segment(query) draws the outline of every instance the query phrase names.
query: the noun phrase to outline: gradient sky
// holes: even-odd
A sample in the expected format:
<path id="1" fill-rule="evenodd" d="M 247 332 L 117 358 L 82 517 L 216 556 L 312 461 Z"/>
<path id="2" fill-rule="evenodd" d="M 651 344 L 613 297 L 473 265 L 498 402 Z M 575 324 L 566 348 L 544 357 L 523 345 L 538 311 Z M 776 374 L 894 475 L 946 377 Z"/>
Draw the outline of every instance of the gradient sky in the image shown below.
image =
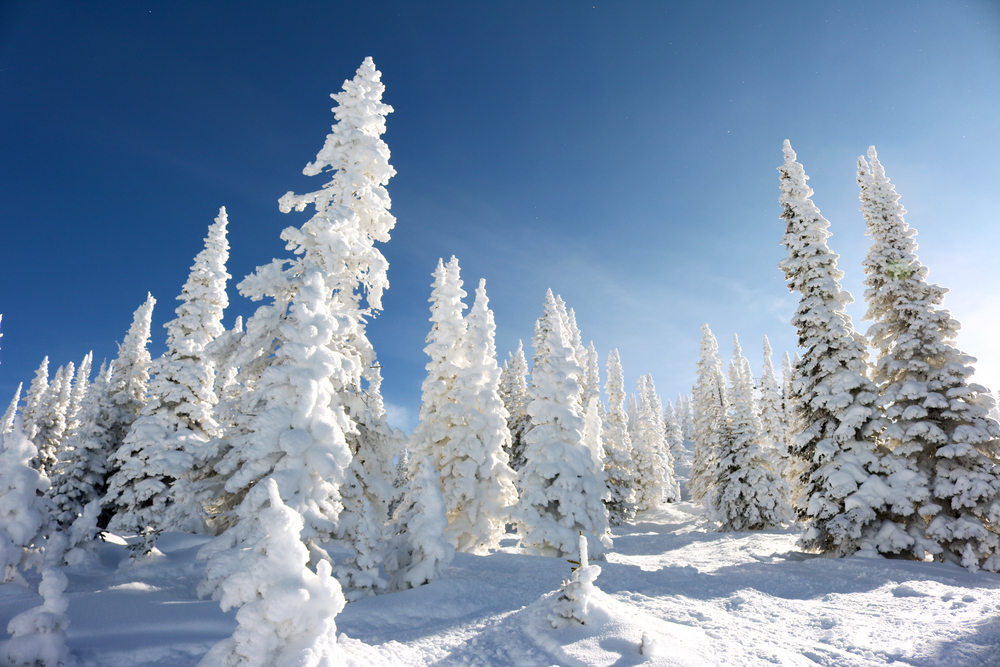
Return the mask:
<path id="1" fill-rule="evenodd" d="M 603 361 L 613 346 L 620 350 L 628 384 L 650 372 L 665 399 L 691 390 L 702 322 L 710 323 L 728 360 L 736 332 L 756 373 L 760 373 L 762 334 L 770 337 L 776 362 L 796 345 L 789 321 L 797 303 L 776 266 L 784 251 L 777 198 L 782 139 L 790 139 L 816 191 L 813 199 L 829 220 L 846 287 L 860 301 L 849 309 L 858 330 L 865 331 L 861 262 L 869 246 L 855 185 L 855 161 L 873 143 L 908 212 L 931 280 L 951 289 L 946 304 L 963 324 L 959 347 L 980 359 L 976 379 L 1000 389 L 1000 260 L 1000 2 L 593 2 L 292 2 L 278 10 L 271 2 L 66 2 L 7 0 L 0 4 L 0 309 L 0 410 L 47 353 L 54 368 L 94 350 L 96 363 L 113 356 L 147 290 L 157 298 L 151 352 L 159 355 L 187 272 L 220 205 L 229 211 L 231 301 L 225 325 L 256 307 L 236 294 L 235 283 L 257 266 L 287 255 L 278 233 L 309 218 L 307 213 L 280 214 L 278 197 L 320 189 L 324 178 L 303 176 L 333 122 L 330 97 L 369 55 L 383 74 L 385 101 L 394 107 L 385 136 L 398 175 L 388 184 L 398 225 L 383 250 L 391 265 L 384 312 L 369 326 L 396 424 L 410 428 L 419 405 L 432 271 L 439 257 L 458 256 L 469 294 L 483 277 L 496 316 L 501 359 L 523 339 L 528 345 L 549 286 L 575 309 L 585 343 L 593 339 Z"/>

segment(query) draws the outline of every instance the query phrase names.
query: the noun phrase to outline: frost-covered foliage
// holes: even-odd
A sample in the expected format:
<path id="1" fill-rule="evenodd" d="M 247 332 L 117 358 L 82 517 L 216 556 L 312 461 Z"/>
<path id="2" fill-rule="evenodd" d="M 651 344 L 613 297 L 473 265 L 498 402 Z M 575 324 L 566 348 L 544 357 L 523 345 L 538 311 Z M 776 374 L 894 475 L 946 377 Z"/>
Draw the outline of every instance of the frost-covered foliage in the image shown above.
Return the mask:
<path id="1" fill-rule="evenodd" d="M 627 423 L 628 419 L 625 410 L 625 396 L 623 371 L 617 349 L 613 349 L 609 354 L 607 364 L 607 380 L 605 388 L 608 399 L 608 408 L 603 428 L 605 452 L 604 468 L 608 494 L 605 502 L 609 515 L 609 520 L 612 525 L 621 525 L 633 519 L 636 514 L 634 481 L 637 473 Z"/>
<path id="2" fill-rule="evenodd" d="M 93 353 L 88 351 L 76 372 L 71 391 L 69 406 L 66 415 L 66 436 L 70 435 L 78 429 L 80 424 L 79 415 L 84 400 L 89 390 L 92 367 Z"/>
<path id="3" fill-rule="evenodd" d="M 35 411 L 35 433 L 33 440 L 38 448 L 38 465 L 41 472 L 50 478 L 55 470 L 66 429 L 67 417 L 71 396 L 74 367 L 71 361 L 67 366 L 58 368 L 51 383 L 43 395 Z"/>
<path id="4" fill-rule="evenodd" d="M 13 635 L 0 649 L 6 660 L 5 664 L 14 667 L 53 667 L 60 666 L 71 667 L 77 663 L 66 645 L 66 630 L 70 621 L 67 612 L 69 604 L 68 598 L 63 594 L 68 583 L 66 575 L 56 568 L 45 568 L 42 573 L 39 592 L 43 599 L 43 604 L 15 616 L 8 625 L 8 632 Z"/>
<path id="5" fill-rule="evenodd" d="M 667 401 L 663 414 L 663 419 L 665 438 L 675 467 L 684 462 L 687 456 L 687 451 L 683 444 L 682 432 L 673 403 L 671 401 Z"/>
<path id="6" fill-rule="evenodd" d="M 23 383 L 19 383 L 17 389 L 0 422 L 0 434 L 9 432 L 12 430 L 15 418 L 17 414 Z"/>
<path id="7" fill-rule="evenodd" d="M 586 385 L 584 390 L 582 403 L 584 407 L 589 406 L 591 398 L 598 398 L 600 401 L 600 383 L 599 356 L 592 341 L 587 348 L 586 363 Z M 603 406 L 599 404 L 599 408 L 603 409 Z"/>
<path id="8" fill-rule="evenodd" d="M 439 454 L 442 493 L 446 504 L 449 522 L 446 535 L 457 551 L 483 554 L 498 547 L 513 505 L 517 502 L 513 470 L 507 465 L 510 434 L 507 424 L 508 415 L 498 394 L 499 372 L 496 359 L 494 318 L 486 297 L 485 280 L 481 280 L 472 309 L 466 318 L 464 353 L 450 392 L 450 404 L 446 406 L 451 423 Z"/>
<path id="9" fill-rule="evenodd" d="M 740 531 L 765 529 L 779 526 L 790 519 L 790 509 L 787 504 L 787 486 L 777 470 L 773 447 L 764 446 L 761 424 L 757 416 L 752 378 L 746 372 L 746 365 L 738 340 L 734 336 L 734 354 L 730 367 L 731 384 L 729 393 L 730 409 L 727 426 L 719 443 L 718 458 L 710 504 L 713 518 L 719 525 L 720 531 Z"/>
<path id="10" fill-rule="evenodd" d="M 799 464 L 797 514 L 805 526 L 799 543 L 805 548 L 836 555 L 849 555 L 861 549 L 896 553 L 914 542 L 891 518 L 908 516 L 927 494 L 917 475 L 891 453 L 879 449 L 873 441 L 883 426 L 876 406 L 877 388 L 866 376 L 868 351 L 861 336 L 855 332 L 844 307 L 853 300 L 837 281 L 843 276 L 827 243 L 829 224 L 809 198 L 814 193 L 787 139 L 784 144 L 785 163 L 779 168 L 782 216 L 785 222 L 784 242 L 789 256 L 778 264 L 787 278 L 789 290 L 801 292 L 800 303 L 791 323 L 797 328 L 799 345 L 804 351 L 792 383 L 792 400 L 796 409 L 795 424 L 798 430 L 791 450 Z"/>
<path id="11" fill-rule="evenodd" d="M 223 611 L 238 607 L 236 618 L 238 625 L 232 637 L 216 644 L 201 660 L 198 667 L 280 667 L 293 665 L 305 667 L 331 667 L 348 664 L 337 642 L 335 617 L 344 609 L 346 601 L 327 561 L 319 561 L 315 573 L 307 567 L 311 555 L 299 538 L 305 527 L 302 516 L 282 502 L 274 477 L 265 479 L 261 486 L 269 504 L 262 505 L 256 518 L 260 538 L 246 547 L 226 556 L 226 577 L 219 585 L 219 599 Z M 220 564 L 210 561 L 208 569 Z"/>
<path id="12" fill-rule="evenodd" d="M 638 404 L 634 434 L 632 438 L 632 448 L 636 466 L 636 475 L 634 483 L 637 509 L 641 511 L 658 507 L 664 502 L 672 502 L 680 500 L 679 486 L 674 475 L 672 458 L 663 423 L 662 405 L 651 376 L 647 375 L 638 380 L 636 393 Z"/>
<path id="13" fill-rule="evenodd" d="M 789 355 L 786 351 L 782 357 L 782 380 L 781 387 L 783 420 L 785 427 L 784 436 L 784 442 L 780 445 L 782 456 L 787 456 L 794 439 L 794 434 L 798 432 L 794 425 L 794 404 L 792 398 L 792 380 L 794 375 L 793 366 Z"/>
<path id="14" fill-rule="evenodd" d="M 229 248 L 226 236 L 228 220 L 223 207 L 208 231 L 204 248 L 196 257 L 187 280 L 178 299 L 182 303 L 175 311 L 177 317 L 164 325 L 168 332 L 166 353 L 151 364 L 152 380 L 149 387 L 149 399 L 115 456 L 118 469 L 109 481 L 107 501 L 113 503 L 114 513 L 108 527 L 114 531 L 133 533 L 143 530 L 168 530 L 199 533 L 207 532 L 202 505 L 191 484 L 196 464 L 203 459 L 203 448 L 210 438 L 220 435 L 220 428 L 212 412 L 218 400 L 214 392 L 215 368 L 205 352 L 206 346 L 224 331 L 222 316 L 227 305 L 226 282 L 230 277 L 225 268 Z"/>
<path id="15" fill-rule="evenodd" d="M 46 355 L 38 368 L 25 396 L 25 404 L 22 411 L 23 419 L 23 433 L 34 442 L 40 428 L 39 423 L 42 417 L 41 412 L 42 403 L 49 388 L 48 374 L 49 359 Z"/>
<path id="16" fill-rule="evenodd" d="M 112 453 L 111 428 L 115 407 L 108 395 L 112 368 L 103 362 L 94 383 L 90 383 L 77 416 L 78 425 L 66 439 L 48 495 L 53 502 L 53 518 L 61 529 L 66 529 L 76 521 L 87 504 L 103 498 L 107 487 L 107 468 L 108 456 Z"/>
<path id="17" fill-rule="evenodd" d="M 339 489 L 343 508 L 337 522 L 335 535 L 340 544 L 353 552 L 348 557 L 338 559 L 334 571 L 343 588 L 348 599 L 352 600 L 384 590 L 388 584 L 380 570 L 386 547 L 386 524 L 394 494 L 397 471 L 393 463 L 394 456 L 404 457 L 405 435 L 388 426 L 380 390 L 381 374 L 378 365 L 367 369 L 368 388 L 362 393 L 349 396 L 349 414 L 357 426 L 357 433 L 348 433 L 348 442 L 352 455 L 352 461 L 346 472 L 346 479 Z"/>
<path id="18" fill-rule="evenodd" d="M 240 293 L 253 300 L 270 299 L 248 321 L 233 361 L 241 369 L 236 383 L 243 387 L 237 404 L 233 409 L 228 447 L 213 468 L 225 480 L 224 493 L 214 507 L 224 515 L 219 525 L 230 525 L 214 544 L 206 545 L 206 554 L 220 556 L 221 552 L 256 539 L 254 516 L 267 500 L 261 482 L 273 478 L 283 502 L 303 516 L 302 541 L 309 546 L 333 538 L 341 508 L 339 488 L 353 457 L 347 439 L 358 427 L 347 412 L 348 396 L 362 391 L 363 370 L 376 360 L 364 330 L 367 316 L 381 308 L 381 295 L 388 285 L 386 260 L 374 243 L 387 241 L 394 222 L 385 185 L 395 172 L 388 162 L 389 150 L 381 138 L 391 107 L 381 102 L 384 86 L 370 57 L 333 97 L 338 104 L 333 110 L 337 122 L 316 159 L 303 170 L 308 176 L 328 172 L 331 178 L 320 190 L 302 195 L 287 193 L 278 202 L 283 213 L 315 205 L 315 214 L 299 228 L 289 226 L 280 234 L 295 257 L 261 266 L 239 284 Z M 206 581 L 204 589 L 211 590 L 222 572 Z"/>
<path id="19" fill-rule="evenodd" d="M 519 340 L 518 349 L 505 364 L 501 373 L 500 394 L 504 402 L 504 406 L 508 413 L 508 428 L 511 434 L 510 447 L 508 451 L 510 467 L 517 472 L 524 466 L 524 435 L 530 426 L 530 417 L 527 412 L 528 397 L 527 388 L 528 365 L 523 350 L 523 343 Z"/>
<path id="20" fill-rule="evenodd" d="M 463 288 L 457 259 L 453 257 L 446 266 L 440 259 L 433 275 L 434 279 L 430 301 L 432 327 L 426 338 L 427 346 L 423 349 L 431 359 L 426 366 L 428 373 L 423 383 L 419 422 L 408 443 L 409 464 L 407 493 L 396 513 L 397 522 L 403 531 L 399 541 L 405 543 L 397 559 L 394 587 L 415 587 L 431 581 L 442 573 L 453 557 L 455 545 L 445 535 L 448 523 L 448 499 L 442 495 L 442 457 L 450 439 L 457 406 L 453 406 L 451 396 L 459 370 L 466 364 L 464 343 L 467 323 L 462 313 L 466 307 L 462 300 L 466 293 Z"/>
<path id="21" fill-rule="evenodd" d="M 782 392 L 774 371 L 772 360 L 772 350 L 766 335 L 763 339 L 763 367 L 759 387 L 760 394 L 759 411 L 761 426 L 761 446 L 775 448 L 780 452 L 785 451 L 785 425 Z"/>
<path id="22" fill-rule="evenodd" d="M 582 530 L 598 555 L 611 546 L 607 512 L 602 502 L 605 489 L 595 473 L 592 456 L 583 441 L 584 421 L 579 412 L 580 376 L 584 373 L 571 346 L 556 298 L 547 290 L 544 313 L 536 325 L 536 347 L 528 410 L 533 424 L 526 437 L 525 466 L 520 472 L 521 499 L 513 515 L 522 543 L 529 551 L 543 555 L 561 556 L 576 553 L 578 533 Z"/>
<path id="23" fill-rule="evenodd" d="M 697 379 L 692 391 L 692 407 L 694 415 L 694 438 L 693 460 L 688 488 L 694 501 L 702 503 L 711 490 L 711 486 L 715 478 L 715 469 L 718 460 L 716 452 L 721 425 L 725 420 L 728 404 L 726 394 L 726 384 L 716 338 L 707 324 L 703 324 L 700 356 L 697 365 Z"/>
<path id="24" fill-rule="evenodd" d="M 587 625 L 593 595 L 597 589 L 593 582 L 601 572 L 601 567 L 589 563 L 588 545 L 586 537 L 580 534 L 578 542 L 579 561 L 570 578 L 563 581 L 555 603 L 547 617 L 553 628 L 557 629 L 571 625 Z"/>
<path id="25" fill-rule="evenodd" d="M 11 431 L 0 435 L 0 565 L 3 583 L 11 581 L 17 576 L 17 567 L 30 556 L 29 550 L 37 546 L 48 509 L 41 495 L 49 486 L 49 479 L 30 465 L 38 450 L 23 432 L 20 419 L 16 419 Z"/>
<path id="26" fill-rule="evenodd" d="M 928 270 L 917 258 L 916 232 L 904 220 L 905 211 L 872 146 L 868 152 L 870 167 L 862 156 L 858 161 L 858 180 L 863 213 L 873 242 L 864 263 L 869 339 L 877 351 L 875 380 L 881 394 L 878 402 L 890 423 L 882 436 L 894 453 L 909 460 L 929 481 L 930 498 L 908 522 L 916 557 L 922 558 L 928 550 L 936 559 L 958 562 L 971 569 L 1000 570 L 1000 452 L 998 448 L 1000 428 L 988 414 L 994 405 L 985 387 L 969 382 L 975 360 L 954 347 L 960 325 L 942 305 L 946 289 L 927 282 Z"/>
<path id="27" fill-rule="evenodd" d="M 695 435 L 694 418 L 692 406 L 692 396 L 689 394 L 684 395 L 678 394 L 677 405 L 677 411 L 678 417 L 681 427 L 683 439 L 693 443 L 695 439 Z"/>

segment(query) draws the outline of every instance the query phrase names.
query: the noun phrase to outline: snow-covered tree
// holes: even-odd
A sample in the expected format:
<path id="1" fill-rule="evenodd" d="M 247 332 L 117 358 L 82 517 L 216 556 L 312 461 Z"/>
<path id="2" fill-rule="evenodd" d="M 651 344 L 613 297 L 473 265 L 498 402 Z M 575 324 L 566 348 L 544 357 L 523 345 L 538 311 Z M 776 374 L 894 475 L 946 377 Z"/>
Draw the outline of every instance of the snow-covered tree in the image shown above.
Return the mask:
<path id="1" fill-rule="evenodd" d="M 52 566 L 42 570 L 42 578 L 39 584 L 39 592 L 43 599 L 43 604 L 15 616 L 7 626 L 12 638 L 3 644 L 0 653 L 7 659 L 4 664 L 14 667 L 60 666 L 71 667 L 77 663 L 66 645 L 66 629 L 70 622 L 67 613 L 70 600 L 63 594 L 69 581 L 62 571 Z"/>
<path id="2" fill-rule="evenodd" d="M 150 337 L 152 311 L 156 301 L 149 293 L 147 299 L 134 313 L 132 325 L 119 347 L 117 357 L 112 364 L 113 370 L 108 391 L 115 409 L 112 413 L 109 429 L 113 452 L 108 460 L 108 470 L 109 476 L 115 473 L 123 460 L 117 454 L 134 422 L 138 417 L 144 406 L 147 398 L 151 358 L 147 348 Z M 109 505 L 102 516 L 102 527 L 106 526 L 113 510 Z"/>
<path id="3" fill-rule="evenodd" d="M 695 439 L 694 417 L 692 407 L 692 396 L 689 394 L 684 395 L 678 394 L 677 407 L 678 420 L 679 420 L 681 427 L 683 439 L 693 443 Z"/>
<path id="4" fill-rule="evenodd" d="M 58 368 L 51 383 L 43 395 L 35 411 L 35 435 L 33 440 L 38 448 L 38 465 L 41 472 L 50 478 L 53 474 L 66 430 L 66 418 L 70 400 L 74 367 L 72 363 Z"/>
<path id="5" fill-rule="evenodd" d="M 335 618 L 344 607 L 346 602 L 339 584 L 332 574 L 329 561 L 319 561 L 315 572 L 309 569 L 310 552 L 300 540 L 305 528 L 302 516 L 282 502 L 276 479 L 269 477 L 259 487 L 267 495 L 256 516 L 259 536 L 249 547 L 233 554 L 232 561 L 210 560 L 206 568 L 223 570 L 219 598 L 223 612 L 236 607 L 237 627 L 233 635 L 212 647 L 199 663 L 199 667 L 274 667 L 288 665 L 327 667 L 346 665 L 345 657 L 337 643 Z"/>
<path id="6" fill-rule="evenodd" d="M 792 380 L 794 376 L 793 367 L 789 354 L 785 352 L 782 357 L 782 382 L 781 386 L 782 394 L 782 407 L 783 421 L 785 426 L 784 437 L 784 442 L 781 446 L 782 455 L 786 457 L 794 439 L 794 434 L 798 432 L 793 423 L 794 409 L 794 404 L 792 398 Z"/>
<path id="7" fill-rule="evenodd" d="M 789 255 L 779 263 L 791 291 L 801 292 L 800 303 L 791 323 L 797 328 L 799 347 L 804 350 L 792 383 L 792 400 L 795 406 L 797 435 L 791 452 L 799 461 L 798 485 L 803 496 L 796 503 L 798 516 L 805 526 L 799 543 L 805 548 L 836 555 L 849 555 L 861 549 L 895 553 L 914 542 L 891 518 L 913 514 L 913 503 L 927 496 L 918 478 L 888 451 L 879 451 L 874 440 L 883 426 L 876 406 L 877 388 L 867 377 L 867 349 L 861 336 L 854 331 L 844 306 L 853 300 L 837 281 L 844 275 L 836 266 L 837 257 L 827 246 L 829 224 L 809 197 L 814 193 L 787 139 L 784 144 L 785 163 L 779 168 L 782 215 L 786 225 L 783 241 Z"/>
<path id="8" fill-rule="evenodd" d="M 511 436 L 510 449 L 508 450 L 510 467 L 518 472 L 524 465 L 524 435 L 530 426 L 530 417 L 527 412 L 528 397 L 527 392 L 527 382 L 528 368 L 521 341 L 519 340 L 518 349 L 505 364 L 501 374 L 500 393 L 509 416 L 507 422 Z"/>
<path id="9" fill-rule="evenodd" d="M 3 573 L 2 584 L 14 580 L 17 576 L 17 568 L 31 556 L 29 550 L 38 547 L 47 512 L 47 506 L 41 495 L 49 486 L 49 479 L 30 465 L 37 454 L 37 449 L 23 431 L 20 419 L 15 419 L 12 431 L 0 435 L 0 567 Z"/>
<path id="10" fill-rule="evenodd" d="M 22 410 L 23 420 L 23 433 L 34 442 L 39 431 L 40 427 L 42 403 L 49 389 L 48 373 L 49 360 L 47 355 L 38 368 L 25 396 L 25 404 Z"/>
<path id="11" fill-rule="evenodd" d="M 682 432 L 673 403 L 667 400 L 663 415 L 663 420 L 665 437 L 675 468 L 675 474 L 677 465 L 683 464 L 687 456 L 687 451 L 683 444 Z"/>
<path id="12" fill-rule="evenodd" d="M 975 360 L 954 347 L 960 325 L 942 305 L 946 289 L 927 282 L 928 270 L 917 258 L 916 230 L 907 225 L 898 196 L 871 146 L 868 152 L 870 166 L 862 156 L 858 161 L 858 180 L 863 213 L 873 242 L 864 262 L 869 340 L 877 351 L 875 380 L 880 392 L 879 403 L 890 423 L 882 436 L 895 454 L 910 460 L 929 481 L 930 498 L 909 521 L 911 535 L 915 537 L 914 552 L 919 559 L 929 550 L 937 559 L 958 562 L 971 569 L 1000 570 L 1000 449 L 1000 427 L 987 415 L 994 404 L 985 388 L 969 381 Z"/>
<path id="13" fill-rule="evenodd" d="M 107 461 L 112 452 L 111 429 L 112 419 L 116 410 L 109 394 L 111 367 L 103 362 L 96 378 L 89 386 L 77 417 L 79 424 L 67 437 L 48 495 L 53 503 L 53 517 L 59 529 L 66 530 L 83 514 L 85 506 L 104 497 L 107 485 Z M 96 531 L 96 524 L 87 530 Z"/>
<path id="14" fill-rule="evenodd" d="M 636 475 L 634 483 L 636 494 L 636 506 L 639 511 L 660 507 L 664 501 L 671 502 L 680 500 L 679 486 L 674 476 L 672 459 L 667 441 L 663 423 L 661 402 L 656 392 L 652 376 L 641 376 L 637 384 L 638 407 L 635 431 L 632 441 L 633 455 L 636 465 Z"/>
<path id="15" fill-rule="evenodd" d="M 162 530 L 202 533 L 208 532 L 200 499 L 192 486 L 192 475 L 198 461 L 202 461 L 204 444 L 222 433 L 212 411 L 218 400 L 214 392 L 215 367 L 205 352 L 206 346 L 224 331 L 222 316 L 228 302 L 225 285 L 230 276 L 224 267 L 228 259 L 227 214 L 223 206 L 213 224 L 209 226 L 204 248 L 197 256 L 178 299 L 182 303 L 175 311 L 177 317 L 167 323 L 167 351 L 152 363 L 150 369 L 153 379 L 149 386 L 149 399 L 115 456 L 118 469 L 109 481 L 108 502 L 112 502 L 114 515 L 108 525 L 111 530 L 129 533 Z"/>
<path id="16" fill-rule="evenodd" d="M 586 363 L 586 385 L 583 394 L 583 406 L 589 406 L 591 398 L 597 397 L 600 401 L 600 382 L 599 357 L 592 341 L 587 348 Z M 604 407 L 599 403 L 599 409 Z"/>
<path id="17" fill-rule="evenodd" d="M 380 389 L 381 381 L 380 366 L 367 368 L 368 388 L 361 394 L 356 394 L 350 404 L 349 414 L 356 424 L 357 432 L 348 434 L 348 443 L 352 453 L 352 461 L 346 472 L 346 479 L 339 489 L 343 508 L 337 521 L 335 535 L 339 543 L 352 551 L 351 555 L 337 560 L 334 571 L 349 601 L 384 590 L 388 584 L 380 570 L 386 548 L 386 532 L 390 506 L 396 493 L 394 485 L 398 473 L 392 459 L 405 453 L 405 435 L 388 426 Z"/>
<path id="18" fill-rule="evenodd" d="M 317 158 L 303 170 L 308 176 L 328 172 L 332 179 L 318 191 L 300 195 L 289 192 L 278 201 L 283 213 L 315 205 L 315 214 L 299 228 L 289 226 L 280 234 L 295 257 L 261 266 L 239 284 L 240 293 L 253 300 L 271 299 L 249 319 L 233 362 L 241 368 L 237 382 L 245 388 L 235 411 L 229 446 L 214 468 L 227 481 L 216 507 L 223 513 L 232 512 L 228 527 L 205 552 L 226 560 L 221 554 L 259 539 L 255 516 L 268 500 L 262 481 L 274 480 L 283 503 L 303 517 L 302 542 L 314 548 L 313 558 L 325 559 L 317 543 L 332 539 L 342 507 L 339 490 L 353 457 L 347 438 L 358 427 L 345 408 L 346 396 L 362 391 L 364 369 L 375 363 L 375 356 L 364 330 L 368 316 L 382 308 L 381 295 L 388 285 L 386 260 L 374 243 L 387 241 L 394 222 L 385 185 L 395 172 L 388 162 L 389 150 L 381 138 L 391 107 L 381 102 L 384 86 L 370 57 L 334 96 L 336 122 Z M 213 590 L 224 570 L 206 580 L 203 590 Z"/>
<path id="19" fill-rule="evenodd" d="M 604 432 L 605 458 L 604 465 L 608 496 L 605 501 L 609 514 L 609 520 L 612 525 L 621 525 L 633 519 L 636 514 L 634 481 L 636 476 L 635 461 L 632 454 L 632 447 L 627 424 L 628 419 L 625 409 L 625 396 L 623 371 L 617 349 L 613 349 L 609 354 L 607 364 L 607 380 L 605 388 L 608 399 L 608 410 L 603 428 Z"/>
<path id="20" fill-rule="evenodd" d="M 442 573 L 453 557 L 455 544 L 445 536 L 448 523 L 448 499 L 442 495 L 441 458 L 450 439 L 454 420 L 453 415 L 459 407 L 452 404 L 452 394 L 459 369 L 466 365 L 465 333 L 468 325 L 462 313 L 466 307 L 461 299 L 467 295 L 463 288 L 457 259 L 452 257 L 447 266 L 440 259 L 433 275 L 434 279 L 430 301 L 432 327 L 426 338 L 427 346 L 423 349 L 431 359 L 426 366 L 428 373 L 423 383 L 419 422 L 410 439 L 407 448 L 409 453 L 408 490 L 396 514 L 397 522 L 405 532 L 400 536 L 405 545 L 397 560 L 394 587 L 415 587 L 431 581 Z"/>
<path id="21" fill-rule="evenodd" d="M 759 409 L 761 426 L 762 446 L 776 448 L 779 453 L 785 451 L 785 425 L 782 392 L 775 374 L 771 358 L 772 352 L 768 339 L 764 335 L 763 342 L 763 366 L 759 389 L 760 393 Z"/>
<path id="22" fill-rule="evenodd" d="M 547 616 L 553 628 L 557 629 L 572 625 L 587 625 L 590 617 L 590 611 L 593 606 L 591 602 L 597 589 L 593 582 L 601 572 L 601 567 L 589 563 L 588 545 L 585 536 L 581 535 L 578 540 L 579 559 L 570 577 L 563 582 L 555 603 Z"/>
<path id="23" fill-rule="evenodd" d="M 12 430 L 15 418 L 17 414 L 23 383 L 19 383 L 16 392 L 2 418 L 0 421 L 0 434 L 9 432 Z"/>
<path id="24" fill-rule="evenodd" d="M 716 338 L 706 323 L 702 325 L 701 353 L 697 365 L 697 379 L 692 391 L 692 404 L 695 434 L 692 468 L 688 485 L 692 499 L 698 502 L 703 502 L 715 478 L 715 467 L 717 463 L 717 449 L 720 424 L 725 421 L 728 404 L 726 396 L 726 384 Z"/>
<path id="25" fill-rule="evenodd" d="M 713 518 L 718 523 L 720 531 L 740 531 L 765 529 L 779 526 L 790 518 L 785 482 L 776 470 L 773 448 L 764 446 L 761 426 L 755 405 L 753 380 L 747 372 L 738 339 L 734 336 L 734 354 L 730 367 L 731 384 L 729 393 L 730 411 L 727 426 L 719 443 L 717 464 L 710 502 Z"/>
<path id="26" fill-rule="evenodd" d="M 66 415 L 66 432 L 67 436 L 73 433 L 80 426 L 78 416 L 90 386 L 90 378 L 92 367 L 93 354 L 92 351 L 85 355 L 76 373 L 72 387 L 69 405 Z"/>
<path id="27" fill-rule="evenodd" d="M 510 434 L 507 424 L 508 415 L 498 394 L 499 374 L 495 346 L 495 323 L 485 290 L 485 280 L 481 280 L 473 307 L 466 318 L 463 364 L 458 370 L 450 392 L 451 404 L 447 406 L 452 424 L 440 455 L 442 493 L 448 510 L 449 524 L 446 535 L 458 551 L 482 554 L 498 547 L 513 505 L 518 501 L 514 484 L 515 472 L 507 465 Z"/>
<path id="28" fill-rule="evenodd" d="M 579 378 L 584 373 L 571 346 L 553 293 L 547 290 L 544 315 L 536 326 L 536 339 L 540 345 L 536 349 L 528 410 L 533 424 L 526 437 L 525 466 L 520 472 L 521 499 L 514 513 L 514 519 L 523 545 L 531 551 L 543 555 L 562 556 L 576 553 L 579 531 L 587 535 L 596 555 L 611 547 L 607 511 L 601 501 L 606 489 L 595 474 L 592 455 L 583 442 L 584 421 L 579 412 Z"/>

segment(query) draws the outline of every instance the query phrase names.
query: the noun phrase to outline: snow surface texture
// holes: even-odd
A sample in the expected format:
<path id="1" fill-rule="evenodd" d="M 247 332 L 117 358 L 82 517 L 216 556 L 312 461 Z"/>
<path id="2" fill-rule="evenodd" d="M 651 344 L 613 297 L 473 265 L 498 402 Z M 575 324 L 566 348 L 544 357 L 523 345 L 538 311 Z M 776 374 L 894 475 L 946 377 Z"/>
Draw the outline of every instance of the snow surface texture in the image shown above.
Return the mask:
<path id="1" fill-rule="evenodd" d="M 459 553 L 444 576 L 429 585 L 399 593 L 368 597 L 349 604 L 336 618 L 340 646 L 349 665 L 405 667 L 475 665 L 483 667 L 742 665 L 865 667 L 890 664 L 926 667 L 983 667 L 1000 664 L 1000 576 L 947 564 L 859 557 L 830 559 L 805 554 L 796 549 L 797 529 L 744 533 L 717 533 L 701 514 L 702 509 L 684 501 L 638 515 L 635 524 L 615 529 L 615 550 L 608 554 L 589 605 L 589 624 L 553 629 L 547 617 L 570 567 L 566 560 L 524 555 L 516 547 L 516 537 L 508 534 L 499 553 L 486 556 Z M 197 599 L 196 588 L 204 569 L 194 556 L 209 537 L 165 532 L 157 542 L 159 553 L 135 566 L 117 569 L 130 553 L 120 538 L 97 544 L 95 559 L 66 568 L 68 609 L 67 645 L 82 667 L 194 667 L 211 646 L 231 636 L 237 624 L 233 612 L 223 613 L 216 602 Z M 30 588 L 15 584 L 0 585 L 0 623 L 4 627 L 16 615 L 43 603 L 35 591 L 39 576 L 28 574 Z"/>

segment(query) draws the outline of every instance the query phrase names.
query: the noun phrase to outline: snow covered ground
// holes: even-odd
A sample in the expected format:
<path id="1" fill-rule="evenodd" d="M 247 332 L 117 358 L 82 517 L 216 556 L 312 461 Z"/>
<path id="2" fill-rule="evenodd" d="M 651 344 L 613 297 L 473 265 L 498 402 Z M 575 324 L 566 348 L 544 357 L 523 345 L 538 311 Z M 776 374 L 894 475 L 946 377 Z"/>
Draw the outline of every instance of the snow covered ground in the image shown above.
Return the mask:
<path id="1" fill-rule="evenodd" d="M 344 647 L 357 665 L 428 666 L 534 666 L 727 665 L 852 666 L 889 664 L 962 667 L 1000 665 L 1000 575 L 968 572 L 951 565 L 867 558 L 829 559 L 798 552 L 793 530 L 752 533 L 716 533 L 707 526 L 698 507 L 684 502 L 639 515 L 636 524 L 615 530 L 615 546 L 595 583 L 602 592 L 594 601 L 590 625 L 553 630 L 546 618 L 555 593 L 571 568 L 564 560 L 518 554 L 515 537 L 506 538 L 502 551 L 485 557 L 458 554 L 447 577 L 411 591 L 369 598 L 349 604 L 337 620 Z M 69 646 L 82 665 L 184 667 L 195 664 L 212 644 L 230 635 L 235 626 L 234 613 L 223 614 L 215 601 L 197 599 L 195 590 L 204 566 L 194 558 L 205 537 L 173 533 L 160 537 L 158 554 L 142 565 L 123 567 L 128 553 L 122 541 L 102 543 L 95 562 L 64 568 L 69 578 Z M 0 623 L 39 603 L 36 579 L 29 578 L 33 590 L 13 583 L 0 586 Z"/>

